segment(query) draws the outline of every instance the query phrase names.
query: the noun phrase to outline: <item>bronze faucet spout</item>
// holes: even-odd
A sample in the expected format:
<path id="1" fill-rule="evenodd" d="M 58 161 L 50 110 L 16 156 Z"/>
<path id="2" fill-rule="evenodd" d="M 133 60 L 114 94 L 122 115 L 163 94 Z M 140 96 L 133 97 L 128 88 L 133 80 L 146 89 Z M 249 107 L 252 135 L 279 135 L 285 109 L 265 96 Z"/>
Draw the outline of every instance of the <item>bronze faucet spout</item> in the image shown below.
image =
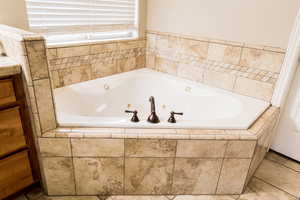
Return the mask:
<path id="1" fill-rule="evenodd" d="M 152 95 L 149 99 L 149 100 L 151 104 L 151 112 L 150 116 L 149 116 L 147 121 L 151 123 L 158 123 L 160 122 L 159 118 L 156 113 L 155 104 L 155 100 L 153 96 Z"/>

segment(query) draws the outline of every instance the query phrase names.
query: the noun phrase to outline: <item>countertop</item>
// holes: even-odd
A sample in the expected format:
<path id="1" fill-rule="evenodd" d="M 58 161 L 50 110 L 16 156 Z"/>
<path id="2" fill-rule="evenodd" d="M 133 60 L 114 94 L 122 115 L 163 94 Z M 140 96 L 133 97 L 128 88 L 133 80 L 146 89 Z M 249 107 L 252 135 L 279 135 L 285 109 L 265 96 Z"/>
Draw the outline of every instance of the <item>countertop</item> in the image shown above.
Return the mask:
<path id="1" fill-rule="evenodd" d="M 4 56 L 0 57 L 0 77 L 2 77 L 12 75 L 19 74 L 21 71 L 21 67 L 19 63 L 8 57 Z"/>

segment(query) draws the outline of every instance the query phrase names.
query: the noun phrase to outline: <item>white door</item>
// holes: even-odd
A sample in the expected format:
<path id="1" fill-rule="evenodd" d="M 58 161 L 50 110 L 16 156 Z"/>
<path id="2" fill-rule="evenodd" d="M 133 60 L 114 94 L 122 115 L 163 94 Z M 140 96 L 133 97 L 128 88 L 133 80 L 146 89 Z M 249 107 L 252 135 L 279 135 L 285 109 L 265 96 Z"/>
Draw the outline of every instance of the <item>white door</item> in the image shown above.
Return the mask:
<path id="1" fill-rule="evenodd" d="M 296 160 L 300 161 L 300 66 L 298 66 L 289 93 L 286 103 L 282 111 L 277 131 L 277 135 L 273 144 L 271 148 L 272 149 L 285 155 Z"/>

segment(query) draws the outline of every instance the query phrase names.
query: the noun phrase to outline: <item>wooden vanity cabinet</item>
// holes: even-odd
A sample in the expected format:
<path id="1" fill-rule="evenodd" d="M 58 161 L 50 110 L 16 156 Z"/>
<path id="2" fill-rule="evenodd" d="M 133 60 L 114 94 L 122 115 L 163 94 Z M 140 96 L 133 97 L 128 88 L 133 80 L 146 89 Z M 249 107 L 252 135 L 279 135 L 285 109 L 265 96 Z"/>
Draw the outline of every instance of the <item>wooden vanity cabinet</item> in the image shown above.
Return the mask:
<path id="1" fill-rule="evenodd" d="M 40 177 L 39 169 L 32 128 L 30 123 L 30 119 L 22 80 L 20 75 L 0 78 L 0 200 L 12 195 L 39 181 Z"/>

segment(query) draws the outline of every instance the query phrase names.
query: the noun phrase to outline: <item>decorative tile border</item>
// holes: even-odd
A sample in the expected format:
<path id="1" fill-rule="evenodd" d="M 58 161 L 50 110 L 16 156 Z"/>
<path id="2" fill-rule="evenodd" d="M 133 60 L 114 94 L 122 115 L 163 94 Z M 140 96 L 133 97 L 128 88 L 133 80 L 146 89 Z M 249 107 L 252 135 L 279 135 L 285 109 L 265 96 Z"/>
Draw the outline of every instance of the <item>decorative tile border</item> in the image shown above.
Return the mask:
<path id="1" fill-rule="evenodd" d="M 168 33 L 163 33 L 152 31 L 148 31 L 147 36 L 147 46 L 146 67 L 196 81 L 235 92 L 240 94 L 257 98 L 267 101 L 271 100 L 274 88 L 277 81 L 285 53 L 284 49 L 270 47 L 256 46 L 240 43 L 200 38 L 189 36 L 179 35 Z"/>
<path id="2" fill-rule="evenodd" d="M 106 42 L 94 43 L 86 45 L 68 47 L 48 48 L 47 52 L 49 67 L 51 75 L 51 79 L 55 88 L 66 86 L 71 84 L 90 80 L 136 69 L 145 67 L 146 53 L 145 47 L 147 42 L 142 37 L 141 39 L 131 40 L 126 40 Z"/>

